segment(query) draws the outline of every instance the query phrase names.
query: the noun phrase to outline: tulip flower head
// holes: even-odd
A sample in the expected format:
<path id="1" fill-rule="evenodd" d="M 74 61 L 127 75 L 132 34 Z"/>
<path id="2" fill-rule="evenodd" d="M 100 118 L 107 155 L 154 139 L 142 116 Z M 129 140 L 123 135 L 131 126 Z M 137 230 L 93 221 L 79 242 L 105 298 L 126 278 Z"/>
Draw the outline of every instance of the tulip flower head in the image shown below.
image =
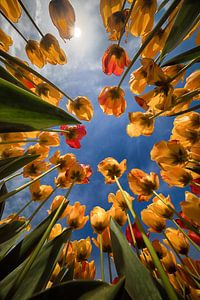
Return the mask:
<path id="1" fill-rule="evenodd" d="M 84 125 L 75 125 L 73 126 L 63 125 L 59 127 L 61 128 L 59 129 L 67 131 L 65 132 L 61 132 L 61 135 L 64 135 L 66 138 L 66 142 L 71 148 L 75 148 L 80 149 L 81 145 L 80 146 L 80 141 L 87 133 Z"/>
<path id="2" fill-rule="evenodd" d="M 119 163 L 114 158 L 110 157 L 109 157 L 107 158 L 106 158 L 98 164 L 98 170 L 105 178 L 105 182 L 106 184 L 110 184 L 115 182 L 115 177 L 120 178 L 126 170 L 127 166 L 126 165 L 126 159 L 125 159 Z"/>

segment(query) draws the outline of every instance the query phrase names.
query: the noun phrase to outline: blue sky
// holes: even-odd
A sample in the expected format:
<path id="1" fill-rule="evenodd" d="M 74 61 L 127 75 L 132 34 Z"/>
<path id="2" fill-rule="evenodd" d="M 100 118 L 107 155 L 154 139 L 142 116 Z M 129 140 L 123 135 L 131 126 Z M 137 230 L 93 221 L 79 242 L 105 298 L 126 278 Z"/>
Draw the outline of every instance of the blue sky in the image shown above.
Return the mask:
<path id="1" fill-rule="evenodd" d="M 139 106 L 135 103 L 134 96 L 129 90 L 128 82 L 129 78 L 128 75 L 122 86 L 126 93 L 127 107 L 126 112 L 119 118 L 104 115 L 98 104 L 98 95 L 102 88 L 107 85 L 110 86 L 117 85 L 119 81 L 119 77 L 114 76 L 106 76 L 101 69 L 101 58 L 104 52 L 111 43 L 108 41 L 106 32 L 99 13 L 99 1 L 95 0 L 91 0 L 83 1 L 82 5 L 79 0 L 73 0 L 72 3 L 76 12 L 76 26 L 81 29 L 82 33 L 81 38 L 75 38 L 65 43 L 60 39 L 56 29 L 52 24 L 48 12 L 48 0 L 39 1 L 28 0 L 24 2 L 29 11 L 44 34 L 50 32 L 58 38 L 61 46 L 67 54 L 68 62 L 65 66 L 55 66 L 47 65 L 40 72 L 72 97 L 80 95 L 87 96 L 91 101 L 94 107 L 94 119 L 90 122 L 83 122 L 86 127 L 87 135 L 82 141 L 82 146 L 80 150 L 73 150 L 66 145 L 64 137 L 61 137 L 61 150 L 62 154 L 69 152 L 76 154 L 78 160 L 82 163 L 91 165 L 93 170 L 93 175 L 88 185 L 75 186 L 69 198 L 71 203 L 78 201 L 87 206 L 87 213 L 88 215 L 93 206 L 101 206 L 107 209 L 111 206 L 107 202 L 107 197 L 110 192 L 116 192 L 118 187 L 114 184 L 110 185 L 105 185 L 103 176 L 97 172 L 97 165 L 103 159 L 110 156 L 120 161 L 126 158 L 129 172 L 132 168 L 139 168 L 147 172 L 153 171 L 159 174 L 159 170 L 155 163 L 150 159 L 150 152 L 154 144 L 161 140 L 168 140 L 170 135 L 173 124 L 173 118 L 162 118 L 157 119 L 154 133 L 149 137 L 130 138 L 126 133 L 126 127 L 128 123 L 128 112 L 136 111 L 140 110 Z M 14 43 L 11 49 L 10 53 L 28 61 L 25 52 L 25 43 L 17 33 L 1 17 L 0 22 L 3 29 L 13 37 Z M 11 199 L 8 199 L 5 215 L 18 210 L 21 205 L 29 200 L 29 193 L 27 189 Z M 17 27 L 21 30 L 27 39 L 40 39 L 39 35 L 27 18 L 23 15 Z M 175 205 L 184 200 L 184 189 L 172 188 L 168 189 L 168 185 L 162 182 L 159 191 L 166 195 L 169 193 Z M 132 58 L 141 41 L 129 35 L 128 44 L 125 45 L 123 40 L 122 44 Z M 74 232 L 73 239 L 85 238 L 92 235 L 92 230 L 88 222 L 83 230 Z M 128 172 L 126 172 L 120 181 L 123 187 L 131 194 L 127 183 L 126 176 Z M 42 181 L 43 184 L 51 184 L 56 174 L 56 171 Z M 51 201 L 49 201 L 47 205 L 41 212 L 36 221 L 45 217 Z M 146 207 L 146 203 L 138 203 L 135 199 L 134 206 L 137 212 Z M 194 38 L 187 41 L 179 48 L 186 49 L 190 48 Z M 10 184 L 9 188 L 11 189 L 22 184 L 24 180 L 19 178 L 15 183 Z M 33 204 L 30 208 L 26 210 L 26 215 L 29 216 L 31 212 L 38 204 Z M 61 102 L 61 106 L 64 110 L 68 99 L 64 98 Z M 92 258 L 97 256 L 98 252 L 94 245 L 93 250 Z M 99 274 L 99 264 L 97 259 L 97 278 Z M 139 64 L 138 61 L 132 69 L 138 68 Z M 52 153 L 59 148 L 52 148 L 51 153 Z M 171 54 L 176 55 L 179 49 Z M 66 191 L 61 191 L 62 195 Z M 198 67 L 194 66 L 193 70 Z"/>

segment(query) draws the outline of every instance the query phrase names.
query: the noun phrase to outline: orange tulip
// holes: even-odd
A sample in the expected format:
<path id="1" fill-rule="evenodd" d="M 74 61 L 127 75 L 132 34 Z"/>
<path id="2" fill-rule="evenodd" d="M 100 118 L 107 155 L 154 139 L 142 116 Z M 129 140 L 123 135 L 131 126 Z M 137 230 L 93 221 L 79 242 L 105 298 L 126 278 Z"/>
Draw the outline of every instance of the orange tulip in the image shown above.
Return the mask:
<path id="1" fill-rule="evenodd" d="M 179 141 L 175 140 L 172 140 L 167 142 L 165 141 L 161 141 L 155 144 L 152 149 L 150 154 L 152 160 L 156 161 L 157 164 L 163 169 L 168 166 L 183 166 L 187 163 L 188 159 L 188 154 L 186 150 Z"/>
<path id="2" fill-rule="evenodd" d="M 13 42 L 10 36 L 8 35 L 0 28 L 0 49 L 6 52 L 10 51 L 9 50 L 9 45 L 10 47 L 13 43 Z"/>
<path id="3" fill-rule="evenodd" d="M 90 242 L 90 237 L 85 238 L 87 239 L 83 239 L 76 241 L 78 240 L 74 240 L 72 243 L 72 247 L 75 249 L 76 253 L 76 258 L 78 262 L 84 261 L 89 259 L 92 249 L 91 240 Z"/>
<path id="4" fill-rule="evenodd" d="M 167 228 L 165 232 L 166 235 L 172 245 L 177 252 L 183 255 L 187 255 L 189 250 L 189 243 L 184 234 L 179 230 L 177 230 L 173 228 Z M 168 241 L 166 240 L 167 239 L 163 240 L 166 245 L 170 246 Z"/>
<path id="5" fill-rule="evenodd" d="M 156 250 L 156 254 L 157 254 L 159 259 L 160 259 L 164 258 L 167 254 L 168 251 L 167 250 L 165 246 L 161 243 L 160 242 L 158 239 L 152 241 L 152 247 L 153 245 L 155 252 Z"/>
<path id="6" fill-rule="evenodd" d="M 54 154 L 49 160 L 51 163 L 55 165 L 60 164 L 58 167 L 58 171 L 61 172 L 67 171 L 69 169 L 76 163 L 76 157 L 75 155 L 71 153 L 67 153 L 67 154 L 61 156 L 59 150 L 57 150 Z"/>
<path id="7" fill-rule="evenodd" d="M 180 205 L 183 212 L 186 217 L 187 217 L 194 223 L 199 226 L 200 226 L 200 199 L 195 195 L 189 192 L 186 192 L 185 195 L 185 201 L 181 202 Z"/>
<path id="8" fill-rule="evenodd" d="M 55 132 L 41 132 L 38 137 L 38 141 L 40 145 L 45 146 L 47 146 L 56 147 L 60 145 L 59 135 Z"/>
<path id="9" fill-rule="evenodd" d="M 152 114 L 148 113 L 136 112 L 130 112 L 129 115 L 130 124 L 128 124 L 126 130 L 127 134 L 131 137 L 137 137 L 141 135 L 149 136 L 153 133 L 154 129 L 154 119 L 152 118 Z"/>
<path id="10" fill-rule="evenodd" d="M 103 231 L 101 234 L 102 236 L 102 247 L 103 252 L 110 253 L 112 252 L 111 239 L 110 234 L 110 230 L 108 225 Z M 93 238 L 92 239 L 92 240 L 96 247 L 100 248 L 100 234 L 97 234 L 97 239 Z"/>
<path id="11" fill-rule="evenodd" d="M 200 74 L 200 70 L 197 70 L 195 71 L 189 75 L 186 79 L 186 83 L 184 87 L 185 88 L 189 90 L 189 91 L 193 91 L 199 88 Z"/>
<path id="12" fill-rule="evenodd" d="M 174 77 L 184 66 L 185 65 L 177 64 L 175 65 L 164 67 L 162 69 L 165 75 L 169 77 L 170 78 Z M 172 85 L 175 86 L 177 85 L 180 80 L 184 81 L 184 78 L 186 71 L 183 72 L 172 81 L 171 82 Z"/>
<path id="13" fill-rule="evenodd" d="M 49 11 L 51 19 L 54 25 L 55 25 L 59 32 L 60 37 L 63 39 L 70 39 L 72 38 L 74 34 L 75 16 L 75 12 L 73 7 L 70 2 L 71 1 L 65 0 L 51 0 L 49 4 Z"/>
<path id="14" fill-rule="evenodd" d="M 48 84 L 49 83 L 42 82 L 38 84 L 37 85 L 37 86 L 31 89 L 34 93 L 47 102 L 52 104 L 56 106 L 58 106 L 61 99 L 62 99 L 63 95 L 57 90 Z"/>
<path id="15" fill-rule="evenodd" d="M 157 215 L 167 219 L 171 219 L 174 213 L 173 211 L 174 207 L 174 206 L 171 201 L 170 196 L 166 197 L 165 197 L 161 194 L 159 194 L 160 198 L 158 197 L 154 197 L 153 199 L 153 203 L 147 207 L 154 211 Z M 173 209 L 171 209 L 167 206 L 169 206 Z M 161 197 L 162 201 L 160 199 Z"/>
<path id="16" fill-rule="evenodd" d="M 78 97 L 74 99 L 74 101 L 69 100 L 67 106 L 68 111 L 73 114 L 78 118 L 81 120 L 88 121 L 89 121 L 92 119 L 94 112 L 93 106 L 92 105 L 88 98 L 83 96 L 78 96 Z"/>
<path id="17" fill-rule="evenodd" d="M 94 260 L 90 262 L 86 261 L 80 262 L 75 262 L 74 273 L 74 279 L 90 280 L 94 280 L 95 275 L 96 271 L 96 269 L 95 265 Z"/>
<path id="18" fill-rule="evenodd" d="M 129 186 L 133 193 L 140 196 L 138 196 L 138 201 L 147 201 L 151 198 L 153 194 L 153 190 L 155 190 L 159 188 L 159 178 L 157 174 L 153 172 L 149 173 L 151 174 L 149 175 L 141 170 L 139 169 L 133 169 L 129 172 L 128 176 L 128 180 Z"/>
<path id="19" fill-rule="evenodd" d="M 56 178 L 54 178 L 54 181 L 57 187 L 59 187 L 63 189 L 69 188 L 71 186 L 71 182 L 66 178 L 65 172 L 60 172 Z"/>
<path id="20" fill-rule="evenodd" d="M 9 20 L 13 22 L 18 22 L 19 18 L 21 17 L 21 13 L 22 13 L 21 7 L 18 1 L 19 0 L 2 0 L 0 3 L 0 9 Z"/>
<path id="21" fill-rule="evenodd" d="M 118 207 L 122 210 L 125 211 L 129 208 L 128 207 L 125 200 L 123 195 L 121 191 L 119 189 L 116 193 L 116 195 L 113 193 L 109 193 L 108 198 L 108 202 L 113 203 L 114 207 Z M 134 197 L 130 196 L 126 191 L 123 191 L 130 203 L 131 206 L 132 204 L 133 199 L 134 201 Z"/>
<path id="22" fill-rule="evenodd" d="M 167 251 L 167 254 L 161 259 L 162 265 L 163 265 L 165 269 L 168 274 L 174 274 L 176 272 L 177 268 L 177 264 L 175 256 L 172 251 Z"/>
<path id="23" fill-rule="evenodd" d="M 22 156 L 24 154 L 25 150 L 21 147 L 13 146 L 14 145 L 10 146 L 6 145 L 6 147 L 0 148 L 0 156 L 2 159 L 5 158 L 13 157 Z"/>
<path id="24" fill-rule="evenodd" d="M 28 57 L 32 63 L 33 64 L 40 68 L 41 68 L 46 64 L 44 56 L 40 48 L 40 44 L 37 41 L 33 40 L 29 40 L 26 45 L 25 49 Z"/>
<path id="25" fill-rule="evenodd" d="M 40 43 L 40 47 L 42 52 L 43 53 L 46 60 L 48 62 L 51 64 L 55 65 L 56 64 L 62 64 L 60 65 L 66 64 L 67 60 L 66 56 L 63 50 L 61 49 L 57 40 L 52 34 L 47 34 L 41 39 Z"/>
<path id="26" fill-rule="evenodd" d="M 64 203 L 67 203 L 67 201 L 64 196 L 58 195 L 53 199 L 53 200 L 50 207 L 50 211 L 49 209 L 48 212 L 49 214 L 59 207 L 62 202 L 64 201 Z M 60 219 L 65 218 L 67 215 L 67 211 L 68 213 L 67 206 L 66 208 L 60 217 Z"/>
<path id="27" fill-rule="evenodd" d="M 52 240 L 56 237 L 62 233 L 62 228 L 61 224 L 58 223 L 54 225 L 49 235 L 48 240 Z"/>
<path id="28" fill-rule="evenodd" d="M 142 52 L 141 56 L 147 58 L 153 58 L 159 53 L 157 52 L 161 52 L 165 44 L 166 40 L 168 36 L 168 32 L 166 30 L 160 29 L 157 33 L 156 32 L 151 40 Z M 144 43 L 148 36 L 149 36 L 150 32 L 149 32 L 142 36 L 142 44 Z"/>
<path id="29" fill-rule="evenodd" d="M 109 16 L 107 22 L 106 31 L 110 34 L 108 38 L 109 40 L 114 41 L 119 40 L 121 35 L 123 32 L 126 19 L 126 18 L 128 14 L 128 9 L 124 9 L 123 11 L 117 11 Z M 126 30 L 126 35 L 128 35 L 128 27 L 126 24 L 125 32 Z"/>
<path id="30" fill-rule="evenodd" d="M 33 155 L 37 154 L 35 155 L 40 155 L 40 159 L 44 159 L 48 157 L 49 153 L 49 149 L 51 149 L 47 146 L 42 146 L 38 143 L 35 144 L 30 146 L 29 146 L 27 150 L 29 154 Z"/>
<path id="31" fill-rule="evenodd" d="M 100 172 L 105 178 L 105 182 L 106 184 L 110 184 L 115 182 L 115 177 L 120 178 L 126 170 L 127 166 L 126 165 L 126 159 L 125 159 L 119 163 L 113 158 L 111 157 L 107 157 L 109 158 L 106 158 L 98 164 L 98 172 Z"/>
<path id="32" fill-rule="evenodd" d="M 110 221 L 108 212 L 107 212 L 102 208 L 98 206 L 97 206 L 93 208 L 90 213 L 90 219 L 91 225 L 95 232 L 101 234 L 104 230 L 109 224 Z"/>
<path id="33" fill-rule="evenodd" d="M 41 182 L 37 181 L 32 184 L 31 183 L 30 190 L 33 202 L 34 201 L 43 201 L 47 199 L 50 195 L 52 193 L 53 189 L 50 185 L 40 185 L 40 183 Z"/>
<path id="34" fill-rule="evenodd" d="M 155 0 L 145 1 L 147 0 L 136 0 L 133 10 L 130 17 L 130 25 L 129 29 L 130 33 L 134 36 L 141 36 L 152 30 L 154 22 L 154 15 L 156 11 L 157 7 L 157 1 Z"/>
<path id="35" fill-rule="evenodd" d="M 147 248 L 143 248 L 140 255 L 140 259 L 141 261 L 148 269 L 153 270 L 155 269 L 155 265 L 154 264 L 151 256 Z"/>
<path id="36" fill-rule="evenodd" d="M 50 163 L 40 160 L 36 160 L 26 165 L 23 170 L 23 175 L 26 179 L 26 177 L 35 178 L 40 175 L 44 172 L 48 170 L 50 166 Z"/>
<path id="37" fill-rule="evenodd" d="M 130 64 L 130 60 L 127 53 L 124 49 L 120 47 L 116 44 L 114 44 L 110 46 L 109 47 L 105 52 L 102 58 L 102 68 L 104 73 L 108 75 L 115 74 L 116 76 L 120 76 L 123 72 L 125 67 L 126 67 Z"/>
<path id="38" fill-rule="evenodd" d="M 168 183 L 169 187 L 170 186 L 184 187 L 188 185 L 192 180 L 193 179 L 191 174 L 182 168 L 180 167 L 167 167 L 166 169 L 161 171 L 160 173 L 163 180 Z"/>
<path id="39" fill-rule="evenodd" d="M 124 91 L 120 88 L 116 87 L 108 87 L 108 86 L 103 88 L 98 97 L 98 101 L 101 108 L 105 114 L 109 115 L 113 115 L 117 117 L 118 117 L 122 114 L 123 114 L 126 108 L 126 103 L 125 98 L 124 100 L 125 95 Z"/>
<path id="40" fill-rule="evenodd" d="M 149 228 L 150 226 L 149 231 L 154 232 L 158 232 L 158 233 L 162 232 L 165 228 L 166 226 L 166 222 L 165 218 L 162 217 L 158 215 L 149 207 L 147 209 L 143 209 L 141 212 L 141 218 L 145 225 L 147 225 Z"/>
<path id="41" fill-rule="evenodd" d="M 113 13 L 118 12 L 121 10 L 123 4 L 123 0 L 100 0 L 100 13 L 105 27 L 106 27 L 108 23 L 108 19 Z"/>
<path id="42" fill-rule="evenodd" d="M 88 220 L 89 218 L 88 216 L 84 216 L 86 207 L 85 205 L 81 205 L 80 202 L 75 202 L 73 206 L 69 205 L 67 207 L 67 224 L 74 229 L 82 229 Z"/>
<path id="43" fill-rule="evenodd" d="M 92 174 L 92 170 L 90 166 L 78 163 L 74 163 L 66 172 L 65 174 L 66 178 L 69 182 L 73 182 L 76 184 L 85 184 L 89 183 L 89 178 Z"/>
<path id="44" fill-rule="evenodd" d="M 116 206 L 113 205 L 108 212 L 110 215 L 120 226 L 124 226 L 126 224 L 127 220 L 127 216 L 124 210 L 123 211 L 120 207 Z"/>

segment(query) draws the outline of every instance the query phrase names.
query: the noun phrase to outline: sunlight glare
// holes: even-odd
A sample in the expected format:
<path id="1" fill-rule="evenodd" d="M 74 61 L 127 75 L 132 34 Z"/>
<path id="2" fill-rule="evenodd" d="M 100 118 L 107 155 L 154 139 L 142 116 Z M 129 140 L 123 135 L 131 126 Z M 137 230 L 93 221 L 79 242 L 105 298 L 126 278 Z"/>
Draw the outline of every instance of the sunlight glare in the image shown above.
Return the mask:
<path id="1" fill-rule="evenodd" d="M 74 32 L 74 37 L 79 38 L 80 38 L 80 37 L 82 33 L 81 29 L 79 27 L 75 27 Z"/>

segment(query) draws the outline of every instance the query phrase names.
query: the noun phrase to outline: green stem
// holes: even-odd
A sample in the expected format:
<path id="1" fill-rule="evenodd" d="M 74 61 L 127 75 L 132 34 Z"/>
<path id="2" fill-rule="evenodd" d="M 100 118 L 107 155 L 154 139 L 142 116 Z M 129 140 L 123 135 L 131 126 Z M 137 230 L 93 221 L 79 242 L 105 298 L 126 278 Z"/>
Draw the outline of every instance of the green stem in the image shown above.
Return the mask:
<path id="1" fill-rule="evenodd" d="M 183 234 L 195 248 L 200 252 L 200 248 L 188 235 L 179 225 L 173 218 L 172 221 Z"/>
<path id="2" fill-rule="evenodd" d="M 175 79 L 190 67 L 195 63 L 197 62 L 199 58 L 198 59 L 194 59 L 191 61 L 180 70 L 172 77 L 168 80 L 168 84 L 169 83 L 171 82 Z"/>
<path id="3" fill-rule="evenodd" d="M 74 100 L 59 88 L 49 80 L 36 71 L 30 67 L 19 61 L 15 58 L 7 53 L 0 49 L 0 56 L 4 57 L 4 58 L 9 60 L 13 62 L 15 64 L 26 70 L 31 73 L 35 75 L 39 78 L 43 80 L 43 81 L 47 83 L 58 91 L 68 99 L 73 102 Z"/>
<path id="4" fill-rule="evenodd" d="M 200 184 L 194 181 L 192 181 L 192 184 L 197 186 L 200 187 Z"/>
<path id="5" fill-rule="evenodd" d="M 28 224 L 31 223 L 31 222 L 35 216 L 38 212 L 44 205 L 54 192 L 57 190 L 58 186 L 56 186 L 46 199 L 43 201 L 41 203 L 31 215 L 29 218 Z"/>
<path id="6" fill-rule="evenodd" d="M 16 174 L 15 174 L 9 177 L 8 177 L 0 182 L 0 186 L 1 185 L 5 183 L 14 178 L 23 174 L 23 172 L 21 172 Z"/>
<path id="7" fill-rule="evenodd" d="M 112 283 L 112 271 L 110 257 L 109 252 L 107 252 L 108 266 L 109 273 L 110 283 Z"/>
<path id="8" fill-rule="evenodd" d="M 18 33 L 27 44 L 28 41 L 24 36 L 17 28 L 6 16 L 1 10 L 0 12 L 1 14 L 9 23 Z"/>
<path id="9" fill-rule="evenodd" d="M 195 160 L 193 159 L 189 159 L 188 162 L 195 164 L 200 165 L 200 161 Z"/>
<path id="10" fill-rule="evenodd" d="M 152 191 L 155 196 L 159 198 L 162 202 L 164 204 L 170 209 L 171 209 L 176 216 L 192 231 L 194 231 L 199 237 L 200 235 L 200 234 L 198 230 L 194 227 L 186 220 L 180 216 L 178 212 L 170 205 L 164 202 L 162 198 L 154 189 L 153 191 Z"/>
<path id="11" fill-rule="evenodd" d="M 132 226 L 129 215 L 127 212 L 127 217 L 130 230 L 132 239 L 133 241 L 134 247 L 135 247 L 138 258 L 140 257 L 139 249 L 138 249 L 136 240 L 134 234 L 132 227 Z"/>
<path id="12" fill-rule="evenodd" d="M 118 46 L 119 46 L 123 35 L 126 27 L 126 25 L 129 19 L 133 9 L 134 5 L 136 1 L 137 0 L 133 0 L 131 7 L 127 16 L 123 27 L 121 31 L 120 37 L 118 42 Z M 126 0 L 125 0 L 123 6 L 122 11 L 126 2 Z"/>
<path id="13" fill-rule="evenodd" d="M 102 281 L 105 281 L 104 269 L 104 265 L 103 252 L 103 247 L 102 234 L 100 234 L 100 259 L 101 273 L 101 277 Z"/>
<path id="14" fill-rule="evenodd" d="M 30 143 L 39 141 L 36 139 L 28 139 L 26 140 L 18 140 L 8 141 L 0 142 L 0 145 L 12 144 L 23 143 Z"/>
<path id="15" fill-rule="evenodd" d="M 18 1 L 26 14 L 34 26 L 42 37 L 44 37 L 44 36 L 40 29 L 30 15 L 28 11 L 24 5 L 21 0 L 18 0 Z"/>
<path id="16" fill-rule="evenodd" d="M 40 179 L 55 169 L 59 166 L 61 165 L 59 164 L 56 165 L 42 174 L 37 177 L 31 181 L 28 182 L 12 191 L 6 194 L 1 196 L 0 199 L 0 203 L 12 196 L 21 191 L 32 184 Z"/>
<path id="17" fill-rule="evenodd" d="M 158 270 L 162 281 L 170 300 L 178 300 L 177 296 L 170 282 L 169 281 L 168 277 L 162 266 L 160 261 L 153 247 L 144 230 L 141 222 L 136 213 L 132 207 L 129 201 L 120 184 L 116 176 L 115 175 L 115 180 L 119 188 L 123 195 L 127 205 L 133 217 L 134 218 L 138 228 L 140 231 L 145 244 L 150 253 L 155 266 L 156 266 Z"/>
<path id="18" fill-rule="evenodd" d="M 194 106 L 186 110 L 176 113 L 172 115 L 169 116 L 172 117 L 180 115 L 187 113 L 191 111 L 194 111 L 200 109 L 200 104 L 195 106 Z"/>
<path id="19" fill-rule="evenodd" d="M 15 218 L 21 214 L 26 208 L 27 207 L 31 204 L 33 200 L 32 199 L 28 202 L 16 213 Z M 26 225 L 27 227 L 27 224 Z"/>
<path id="20" fill-rule="evenodd" d="M 181 0 L 174 0 L 173 2 L 168 9 L 161 18 L 157 24 L 154 28 L 150 33 L 147 38 L 142 45 L 133 58 L 130 64 L 126 70 L 120 81 L 118 85 L 118 87 L 119 89 L 124 80 L 127 75 L 135 62 L 142 52 L 152 39 L 157 32 L 158 32 L 161 27 L 165 22 L 168 18 L 169 16 L 174 10 L 177 6 Z"/>
<path id="21" fill-rule="evenodd" d="M 14 293 L 16 292 L 20 284 L 23 280 L 26 274 L 30 269 L 40 251 L 42 247 L 50 233 L 53 227 L 56 223 L 59 217 L 59 215 L 65 202 L 64 203 L 64 199 L 59 206 L 54 216 L 39 242 L 30 256 L 26 264 L 22 270 L 22 271 L 18 277 L 13 287 Z M 13 298 L 14 300 L 14 297 Z"/>
<path id="22" fill-rule="evenodd" d="M 63 130 L 59 129 L 60 130 L 54 129 L 42 129 L 42 131 L 49 132 L 54 132 L 63 133 L 61 132 L 65 133 L 69 133 L 71 131 L 67 130 Z"/>

